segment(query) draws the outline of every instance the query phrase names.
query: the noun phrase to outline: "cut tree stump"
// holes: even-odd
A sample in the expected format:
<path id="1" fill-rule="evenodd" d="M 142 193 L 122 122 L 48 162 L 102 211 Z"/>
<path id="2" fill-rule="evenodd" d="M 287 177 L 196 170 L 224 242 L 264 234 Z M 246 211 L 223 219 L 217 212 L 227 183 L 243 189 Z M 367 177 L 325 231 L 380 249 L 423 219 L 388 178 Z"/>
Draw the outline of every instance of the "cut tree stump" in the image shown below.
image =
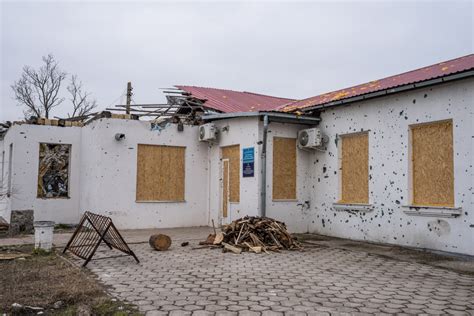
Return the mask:
<path id="1" fill-rule="evenodd" d="M 151 236 L 150 235 L 149 242 L 150 246 L 156 250 L 161 251 L 167 250 L 171 245 L 171 239 L 169 236 L 162 234 L 155 234 Z"/>

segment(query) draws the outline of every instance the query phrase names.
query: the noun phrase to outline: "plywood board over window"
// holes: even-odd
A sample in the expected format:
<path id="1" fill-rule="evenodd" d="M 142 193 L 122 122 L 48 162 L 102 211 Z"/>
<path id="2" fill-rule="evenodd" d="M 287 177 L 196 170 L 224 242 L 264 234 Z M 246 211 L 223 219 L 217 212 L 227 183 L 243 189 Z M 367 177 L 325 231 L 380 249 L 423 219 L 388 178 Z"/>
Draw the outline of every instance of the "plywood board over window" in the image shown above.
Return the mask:
<path id="1" fill-rule="evenodd" d="M 291 138 L 273 137 L 273 162 L 272 171 L 273 175 L 272 196 L 273 200 L 296 200 L 296 138 Z"/>
<path id="2" fill-rule="evenodd" d="M 411 126 L 412 164 L 412 202 L 415 205 L 432 206 L 441 206 L 454 207 L 454 173 L 453 150 L 453 137 L 452 120 Z"/>
<path id="3" fill-rule="evenodd" d="M 221 159 L 229 159 L 230 168 L 229 177 L 229 186 L 230 190 L 229 195 L 229 202 L 240 202 L 240 145 L 234 145 L 221 148 Z"/>
<path id="4" fill-rule="evenodd" d="M 137 181 L 136 200 L 140 202 L 181 202 L 185 200 L 185 147 L 150 145 L 139 144 L 137 155 Z"/>
<path id="5" fill-rule="evenodd" d="M 39 167 L 38 174 L 37 197 L 40 198 L 67 198 L 69 195 L 69 168 L 71 145 L 69 144 L 62 144 L 40 143 L 39 146 Z M 11 175 L 9 175 L 9 176 L 11 180 Z"/>
<path id="6" fill-rule="evenodd" d="M 341 175 L 341 198 L 339 203 L 352 204 L 369 204 L 369 178 L 368 157 L 369 153 L 368 146 L 368 133 L 358 133 L 356 134 L 350 134 L 341 136 L 341 155 L 340 159 Z"/>

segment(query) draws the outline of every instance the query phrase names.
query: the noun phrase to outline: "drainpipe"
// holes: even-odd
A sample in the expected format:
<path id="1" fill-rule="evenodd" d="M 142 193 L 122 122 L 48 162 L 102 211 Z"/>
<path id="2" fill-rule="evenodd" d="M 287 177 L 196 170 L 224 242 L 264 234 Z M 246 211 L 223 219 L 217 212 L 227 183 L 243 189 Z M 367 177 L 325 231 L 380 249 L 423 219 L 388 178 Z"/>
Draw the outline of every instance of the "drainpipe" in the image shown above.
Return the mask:
<path id="1" fill-rule="evenodd" d="M 268 124 L 268 115 L 265 115 L 263 121 L 264 122 L 263 129 L 262 151 L 261 155 L 262 169 L 261 193 L 261 216 L 264 217 L 266 216 L 266 166 L 267 168 L 266 161 L 267 140 Z"/>

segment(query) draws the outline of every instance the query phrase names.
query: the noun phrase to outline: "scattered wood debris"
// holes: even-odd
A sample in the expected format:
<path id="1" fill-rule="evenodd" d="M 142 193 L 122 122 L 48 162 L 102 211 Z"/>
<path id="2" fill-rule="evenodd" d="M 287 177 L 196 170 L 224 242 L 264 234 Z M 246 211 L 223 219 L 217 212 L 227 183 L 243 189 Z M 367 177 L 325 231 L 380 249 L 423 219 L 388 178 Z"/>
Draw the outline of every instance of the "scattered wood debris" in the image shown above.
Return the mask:
<path id="1" fill-rule="evenodd" d="M 230 251 L 239 254 L 243 251 L 251 251 L 257 253 L 272 251 L 289 250 L 301 250 L 302 246 L 288 231 L 284 223 L 267 217 L 251 217 L 248 216 L 234 221 L 231 224 L 222 226 L 222 232 L 209 235 L 206 240 L 199 243 L 201 245 L 219 245 L 223 247 L 224 251 Z"/>
<path id="2" fill-rule="evenodd" d="M 229 250 L 237 254 L 240 254 L 242 252 L 242 248 L 237 247 L 227 243 L 223 242 L 220 243 L 223 245 L 224 249 Z"/>
<path id="3" fill-rule="evenodd" d="M 16 253 L 0 253 L 0 260 L 13 260 L 23 258 L 30 256 L 30 254 Z"/>

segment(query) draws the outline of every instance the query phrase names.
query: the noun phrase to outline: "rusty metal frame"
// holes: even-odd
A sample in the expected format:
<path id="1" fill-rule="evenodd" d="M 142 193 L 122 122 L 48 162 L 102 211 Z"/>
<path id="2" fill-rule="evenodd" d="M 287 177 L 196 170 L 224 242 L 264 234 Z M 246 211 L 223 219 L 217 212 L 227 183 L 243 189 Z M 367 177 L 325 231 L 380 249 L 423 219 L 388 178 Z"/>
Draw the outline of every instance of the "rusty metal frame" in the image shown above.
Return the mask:
<path id="1" fill-rule="evenodd" d="M 139 260 L 134 253 L 129 247 L 113 223 L 112 218 L 86 211 L 80 221 L 79 224 L 63 251 L 63 254 L 68 250 L 75 255 L 85 260 L 82 267 L 85 267 L 91 260 L 102 241 L 111 249 L 114 248 L 122 252 L 127 256 L 132 256 L 139 264 Z M 102 260 L 106 258 L 98 258 Z"/>

